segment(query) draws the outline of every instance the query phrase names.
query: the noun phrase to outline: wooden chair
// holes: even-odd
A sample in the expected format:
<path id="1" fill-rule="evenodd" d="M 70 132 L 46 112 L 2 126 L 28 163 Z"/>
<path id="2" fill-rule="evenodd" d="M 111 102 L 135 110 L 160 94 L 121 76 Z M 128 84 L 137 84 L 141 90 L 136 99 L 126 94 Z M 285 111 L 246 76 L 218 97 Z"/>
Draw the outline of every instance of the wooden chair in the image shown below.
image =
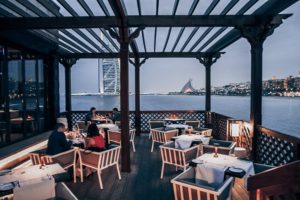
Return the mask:
<path id="1" fill-rule="evenodd" d="M 103 186 L 101 176 L 102 170 L 112 166 L 116 166 L 117 171 L 119 180 L 121 180 L 121 177 L 119 168 L 118 164 L 121 146 L 116 146 L 111 149 L 100 152 L 87 151 L 87 150 L 80 149 L 80 152 L 79 156 L 81 172 L 82 172 L 83 165 L 84 166 L 97 170 L 98 177 L 99 181 L 100 189 L 103 189 Z M 81 173 L 81 182 L 83 182 L 83 173 Z"/>
<path id="2" fill-rule="evenodd" d="M 175 200 L 197 200 L 201 199 L 210 200 L 226 200 L 231 199 L 231 191 L 233 182 L 233 178 L 232 177 L 228 177 L 222 184 L 219 188 L 213 188 L 206 185 L 201 185 L 196 183 L 195 178 L 195 168 L 189 168 L 189 169 L 185 171 L 173 179 L 172 178 L 171 182 L 173 186 L 173 189 Z"/>
<path id="3" fill-rule="evenodd" d="M 119 127 L 120 129 L 121 123 L 120 121 L 119 121 L 115 121 L 115 125 Z"/>
<path id="4" fill-rule="evenodd" d="M 85 124 L 85 121 L 77 121 L 77 126 L 79 131 L 82 132 L 86 133 L 88 128 L 88 125 Z"/>
<path id="5" fill-rule="evenodd" d="M 169 142 L 170 142 L 172 137 L 178 136 L 178 131 L 177 129 L 173 130 L 165 131 L 160 131 L 155 129 L 151 129 L 150 132 L 152 136 L 152 141 L 151 152 L 153 152 L 154 144 L 156 143 L 165 144 Z"/>
<path id="6" fill-rule="evenodd" d="M 159 128 L 161 128 L 165 126 L 165 125 L 164 121 L 158 120 L 150 120 L 149 122 L 150 130 L 152 129 Z M 152 135 L 151 131 L 150 131 L 149 138 L 150 140 L 152 136 Z"/>
<path id="7" fill-rule="evenodd" d="M 203 153 L 213 153 L 214 151 L 214 144 L 217 143 L 219 144 L 218 149 L 218 153 L 228 155 L 233 153 L 234 149 L 235 145 L 236 147 L 236 142 L 223 140 L 210 139 L 209 143 L 203 145 Z"/>
<path id="8" fill-rule="evenodd" d="M 159 178 L 163 179 L 165 164 L 176 166 L 176 170 L 177 168 L 178 167 L 183 168 L 184 172 L 186 170 L 189 165 L 189 162 L 198 157 L 198 145 L 193 146 L 187 149 L 181 149 L 175 148 L 175 143 L 173 142 L 171 142 L 164 145 L 160 145 L 161 156 L 162 160 L 161 177 Z"/>
<path id="9" fill-rule="evenodd" d="M 108 130 L 108 143 L 110 144 L 111 142 L 121 145 L 121 133 L 120 131 L 116 131 Z M 135 152 L 135 146 L 134 142 L 136 129 L 131 129 L 130 131 L 129 129 L 130 140 L 131 146 L 132 144 L 133 152 Z"/>
<path id="10" fill-rule="evenodd" d="M 212 135 L 212 129 L 207 129 L 209 130 L 202 131 L 202 135 L 209 137 L 213 136 Z"/>
<path id="11" fill-rule="evenodd" d="M 185 124 L 194 128 L 199 128 L 200 126 L 200 121 L 199 120 L 196 120 L 192 121 L 185 121 Z"/>
<path id="12" fill-rule="evenodd" d="M 46 164 L 53 163 L 57 163 L 61 165 L 64 169 L 69 169 L 67 168 L 73 167 L 73 173 L 74 183 L 76 183 L 76 156 L 78 152 L 78 148 L 74 148 L 69 150 L 55 155 L 49 156 L 49 155 L 41 157 L 43 163 Z"/>

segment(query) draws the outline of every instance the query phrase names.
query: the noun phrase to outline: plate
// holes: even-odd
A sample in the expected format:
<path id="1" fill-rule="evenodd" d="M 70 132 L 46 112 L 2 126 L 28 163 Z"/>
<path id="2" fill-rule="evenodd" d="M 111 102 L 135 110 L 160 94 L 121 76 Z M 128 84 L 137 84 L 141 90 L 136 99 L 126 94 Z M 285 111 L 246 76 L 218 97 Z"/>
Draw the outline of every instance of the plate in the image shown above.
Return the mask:
<path id="1" fill-rule="evenodd" d="M 0 176 L 1 176 L 5 175 L 11 172 L 11 170 L 1 170 L 0 172 Z"/>
<path id="2" fill-rule="evenodd" d="M 12 182 L 10 183 L 0 184 L 0 191 L 7 191 L 15 188 L 16 184 Z"/>
<path id="3" fill-rule="evenodd" d="M 243 171 L 243 169 L 230 167 L 229 170 L 232 172 L 238 173 L 242 173 Z"/>
<path id="4" fill-rule="evenodd" d="M 198 164 L 203 164 L 205 162 L 203 160 L 195 159 L 193 159 L 192 162 Z"/>

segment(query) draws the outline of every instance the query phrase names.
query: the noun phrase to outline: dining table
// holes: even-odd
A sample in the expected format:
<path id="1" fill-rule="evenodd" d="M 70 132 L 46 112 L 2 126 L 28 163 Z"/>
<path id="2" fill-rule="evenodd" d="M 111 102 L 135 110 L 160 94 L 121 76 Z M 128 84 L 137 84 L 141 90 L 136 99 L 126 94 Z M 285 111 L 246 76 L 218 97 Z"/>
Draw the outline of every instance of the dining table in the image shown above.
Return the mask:
<path id="1" fill-rule="evenodd" d="M 190 127 L 191 129 L 191 126 L 184 124 L 168 124 L 170 125 L 166 125 L 166 127 L 173 128 L 179 129 L 178 130 L 178 134 L 180 135 L 184 133 L 186 129 L 187 131 Z"/>
<path id="2" fill-rule="evenodd" d="M 253 162 L 248 160 L 240 159 L 236 157 L 229 155 L 220 154 L 219 153 L 217 157 L 213 156 L 216 154 L 212 153 L 206 153 L 193 160 L 192 161 L 192 162 L 197 164 L 196 166 L 197 170 L 201 170 L 202 164 L 208 163 L 211 164 L 223 167 L 228 171 L 239 173 L 237 172 L 243 172 L 244 185 L 247 189 L 247 179 L 255 174 Z"/>
<path id="3" fill-rule="evenodd" d="M 186 120 L 185 119 L 177 118 L 166 118 L 164 120 L 166 125 L 167 124 L 184 124 Z"/>
<path id="4" fill-rule="evenodd" d="M 55 182 L 57 182 L 57 177 L 63 175 L 67 173 L 59 164 L 52 164 L 43 166 L 39 165 L 35 165 L 23 168 L 15 169 L 11 170 L 7 170 L 7 172 L 0 175 L 0 185 L 5 186 L 5 185 L 9 186 L 9 184 L 13 184 L 14 188 L 10 191 L 13 193 L 13 199 L 19 200 L 20 199 L 49 199 L 55 197 Z"/>
<path id="5" fill-rule="evenodd" d="M 195 144 L 208 144 L 210 140 L 210 138 L 202 135 L 192 134 L 185 134 L 174 137 L 170 140 L 173 140 L 175 143 L 175 148 L 185 149 L 189 148 Z"/>

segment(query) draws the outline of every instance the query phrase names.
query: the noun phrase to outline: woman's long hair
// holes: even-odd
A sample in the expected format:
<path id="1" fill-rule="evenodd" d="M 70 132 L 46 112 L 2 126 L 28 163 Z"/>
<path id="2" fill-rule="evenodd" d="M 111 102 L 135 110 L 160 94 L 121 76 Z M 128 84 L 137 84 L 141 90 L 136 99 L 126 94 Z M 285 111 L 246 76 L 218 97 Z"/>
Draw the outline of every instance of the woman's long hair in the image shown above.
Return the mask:
<path id="1" fill-rule="evenodd" d="M 89 125 L 87 131 L 87 137 L 92 137 L 101 135 L 99 133 L 99 130 L 96 124 L 94 123 L 93 123 Z"/>

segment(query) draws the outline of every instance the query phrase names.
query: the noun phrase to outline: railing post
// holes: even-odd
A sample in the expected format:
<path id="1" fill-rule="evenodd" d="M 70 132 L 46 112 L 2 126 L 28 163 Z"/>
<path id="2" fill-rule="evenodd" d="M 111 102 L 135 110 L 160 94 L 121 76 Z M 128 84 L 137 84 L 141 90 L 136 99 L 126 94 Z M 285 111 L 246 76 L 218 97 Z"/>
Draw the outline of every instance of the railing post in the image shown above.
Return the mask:
<path id="1" fill-rule="evenodd" d="M 241 33 L 242 36 L 247 39 L 250 44 L 251 48 L 251 88 L 250 111 L 250 120 L 252 140 L 252 158 L 255 162 L 256 158 L 257 136 L 258 133 L 257 126 L 262 124 L 262 66 L 262 62 L 263 44 L 266 38 L 273 33 L 274 29 L 282 22 L 279 23 L 263 22 L 257 22 L 257 26 L 239 26 L 237 27 Z"/>
<path id="2" fill-rule="evenodd" d="M 65 107 L 67 115 L 68 127 L 69 130 L 72 130 L 72 118 L 71 114 L 72 110 L 72 106 L 71 101 L 72 103 L 71 96 L 72 91 L 71 88 L 71 67 L 76 63 L 77 59 L 71 58 L 61 58 L 60 61 L 60 63 L 64 66 L 65 70 Z"/>
<path id="3" fill-rule="evenodd" d="M 140 68 L 142 64 L 144 64 L 147 58 L 144 58 L 141 62 L 140 59 L 137 55 L 134 59 L 134 62 L 130 60 L 129 61 L 134 65 L 135 69 L 135 121 L 136 135 L 139 136 L 141 132 L 141 119 L 140 102 Z"/>
<path id="4" fill-rule="evenodd" d="M 208 53 L 208 54 L 197 57 L 197 58 L 200 62 L 200 63 L 204 65 L 205 69 L 205 78 L 206 82 L 205 89 L 206 87 L 205 100 L 205 110 L 206 112 L 210 112 L 211 110 L 211 68 L 212 64 L 216 62 L 218 58 L 220 58 L 221 53 L 217 52 L 219 53 Z"/>

